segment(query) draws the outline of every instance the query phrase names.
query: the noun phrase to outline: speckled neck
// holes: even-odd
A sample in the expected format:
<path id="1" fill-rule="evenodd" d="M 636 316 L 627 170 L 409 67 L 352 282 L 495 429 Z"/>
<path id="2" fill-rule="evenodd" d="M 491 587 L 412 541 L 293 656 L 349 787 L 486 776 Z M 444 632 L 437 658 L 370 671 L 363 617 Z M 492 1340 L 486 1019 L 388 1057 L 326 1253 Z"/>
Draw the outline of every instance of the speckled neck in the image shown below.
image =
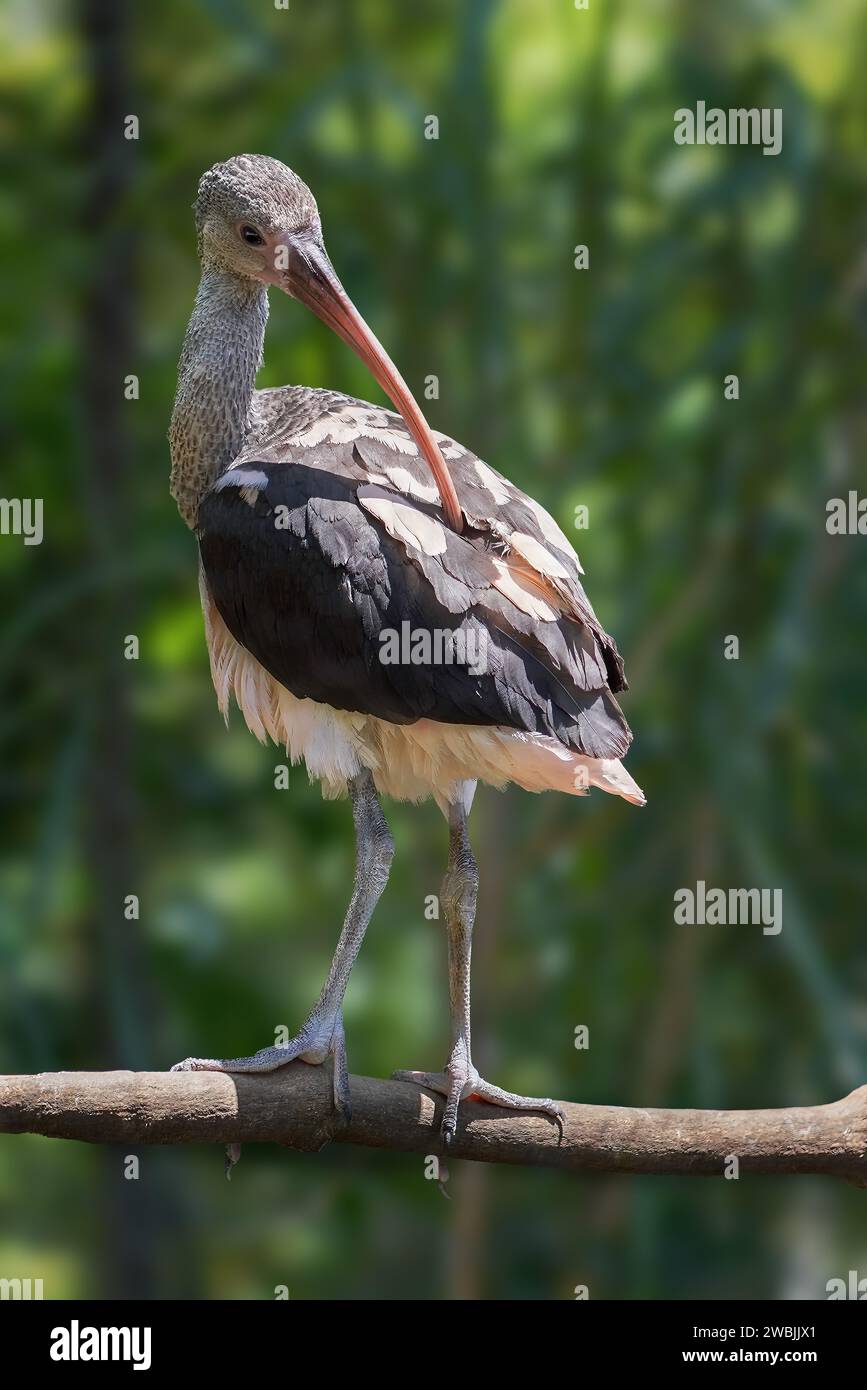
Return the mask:
<path id="1" fill-rule="evenodd" d="M 204 268 L 183 345 L 178 372 L 178 384 L 169 433 L 171 456 L 171 493 L 185 522 L 193 528 L 202 494 L 238 453 L 248 430 L 256 375 L 261 362 L 268 307 L 267 289 L 257 282 L 211 267 Z"/>

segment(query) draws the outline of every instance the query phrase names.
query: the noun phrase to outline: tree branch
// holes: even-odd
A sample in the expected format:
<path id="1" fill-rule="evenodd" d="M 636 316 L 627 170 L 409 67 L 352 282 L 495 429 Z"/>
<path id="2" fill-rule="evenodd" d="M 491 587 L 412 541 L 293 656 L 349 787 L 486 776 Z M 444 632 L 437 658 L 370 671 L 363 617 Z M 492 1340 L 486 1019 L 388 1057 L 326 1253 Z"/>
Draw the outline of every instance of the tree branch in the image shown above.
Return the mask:
<path id="1" fill-rule="evenodd" d="M 309 1152 L 331 1141 L 422 1154 L 440 1154 L 441 1098 L 408 1083 L 351 1077 L 353 1118 L 344 1126 L 332 1110 L 330 1068 L 295 1063 L 267 1076 L 155 1072 L 65 1073 L 0 1077 L 0 1132 L 26 1132 L 96 1143 L 146 1144 L 275 1142 Z M 744 1111 L 668 1110 L 565 1104 L 564 1135 L 548 1118 L 505 1111 L 478 1102 L 466 1103 L 450 1154 L 459 1158 L 590 1171 L 720 1176 L 730 1155 L 738 1156 L 740 1172 L 833 1174 L 867 1187 L 867 1085 L 835 1103 L 809 1107 Z"/>

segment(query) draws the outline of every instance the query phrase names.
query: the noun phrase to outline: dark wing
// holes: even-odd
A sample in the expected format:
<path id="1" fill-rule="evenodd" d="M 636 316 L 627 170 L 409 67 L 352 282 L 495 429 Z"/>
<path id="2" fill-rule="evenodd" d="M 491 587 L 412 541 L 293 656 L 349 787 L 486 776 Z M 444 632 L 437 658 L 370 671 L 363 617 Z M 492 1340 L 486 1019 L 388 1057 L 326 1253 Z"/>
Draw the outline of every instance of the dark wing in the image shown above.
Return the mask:
<path id="1" fill-rule="evenodd" d="M 478 530 L 459 537 L 442 523 L 439 506 L 370 481 L 374 471 L 347 442 L 281 448 L 282 461 L 261 458 L 266 449 L 249 447 L 202 499 L 197 526 L 207 587 L 231 634 L 284 686 L 298 697 L 404 724 L 425 718 L 447 723 L 497 725 L 554 736 L 572 749 L 597 757 L 621 757 L 631 740 L 628 727 L 609 687 L 609 655 L 592 626 L 560 607 L 502 557 L 497 539 Z"/>
<path id="2" fill-rule="evenodd" d="M 436 486 L 401 416 L 390 410 L 329 390 L 301 387 L 282 387 L 255 392 L 255 424 L 237 461 L 283 462 L 290 459 L 302 462 L 328 456 L 327 466 L 347 476 L 372 482 L 422 503 L 429 502 L 442 517 Z M 621 659 L 614 641 L 600 625 L 581 582 L 583 571 L 575 550 L 558 524 L 540 504 L 450 436 L 434 431 L 454 482 L 468 528 L 496 546 L 511 570 L 546 590 L 593 633 L 601 651 L 610 690 L 617 692 L 628 688 Z"/>

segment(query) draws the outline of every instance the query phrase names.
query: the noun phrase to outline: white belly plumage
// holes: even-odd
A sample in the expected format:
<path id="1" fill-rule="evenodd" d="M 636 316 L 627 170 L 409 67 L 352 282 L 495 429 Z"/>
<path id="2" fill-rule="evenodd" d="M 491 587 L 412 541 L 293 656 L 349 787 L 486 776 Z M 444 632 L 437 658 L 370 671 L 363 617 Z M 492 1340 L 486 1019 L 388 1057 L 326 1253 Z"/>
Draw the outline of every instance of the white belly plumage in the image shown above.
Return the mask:
<path id="1" fill-rule="evenodd" d="M 420 801 L 432 795 L 442 807 L 455 796 L 460 783 L 480 780 L 500 789 L 511 781 L 531 792 L 551 790 L 583 796 L 592 785 L 643 806 L 644 794 L 618 759 L 596 759 L 573 752 L 553 737 L 496 726 L 457 725 L 422 719 L 402 726 L 366 714 L 345 711 L 292 695 L 231 635 L 201 579 L 200 584 L 212 676 L 220 710 L 227 719 L 232 695 L 252 733 L 263 743 L 270 739 L 284 747 L 293 764 L 304 761 L 311 779 L 320 780 L 326 798 L 345 794 L 347 780 L 369 768 L 380 793 L 398 800 Z"/>

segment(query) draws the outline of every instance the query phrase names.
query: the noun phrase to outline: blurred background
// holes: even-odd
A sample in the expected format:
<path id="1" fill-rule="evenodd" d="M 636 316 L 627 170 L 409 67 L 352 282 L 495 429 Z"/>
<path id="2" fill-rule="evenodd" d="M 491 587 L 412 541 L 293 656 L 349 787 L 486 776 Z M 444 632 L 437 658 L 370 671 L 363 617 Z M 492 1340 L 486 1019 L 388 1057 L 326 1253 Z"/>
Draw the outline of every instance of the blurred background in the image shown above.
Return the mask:
<path id="1" fill-rule="evenodd" d="M 0 638 L 0 1071 L 166 1066 L 190 1053 L 245 1054 L 305 1017 L 330 961 L 351 881 L 353 840 L 347 804 L 325 804 L 299 768 L 284 791 L 273 788 L 280 750 L 258 746 L 236 713 L 227 733 L 212 696 L 197 590 L 195 547 L 168 494 L 167 430 L 179 347 L 198 278 L 191 205 L 201 171 L 237 151 L 280 156 L 313 186 L 337 271 L 419 395 L 429 373 L 441 380 L 428 417 L 532 492 L 571 533 L 576 505 L 589 506 L 590 527 L 575 534 L 594 605 L 626 657 L 635 742 L 628 766 L 650 798 L 644 812 L 599 793 L 587 800 L 480 789 L 473 815 L 482 886 L 475 956 L 475 1050 L 481 1072 L 514 1090 L 598 1103 L 717 1107 L 785 1106 L 834 1100 L 866 1080 L 864 538 L 827 535 L 826 502 L 864 484 L 864 356 L 867 327 L 867 6 L 854 0 L 735 0 L 716 8 L 669 0 L 573 6 L 572 0 L 359 0 L 277 8 L 268 0 L 86 0 L 78 6 L 10 0 L 0 19 L 3 262 L 2 409 L 14 431 L 2 457 L 2 495 L 44 498 L 44 543 L 0 536 L 3 599 Z M 15 1136 L 0 1140 L 0 1275 L 43 1278 L 46 1297 L 270 1298 L 281 1283 L 293 1298 L 567 1299 L 584 1283 L 593 1298 L 824 1298 L 826 1280 L 867 1266 L 864 1196 L 836 1179 L 597 1177 L 452 1163 L 445 1198 L 419 1158 L 336 1146 L 313 1157 L 249 1145 L 229 1186 L 218 1147 L 139 1151 L 141 1179 L 125 1181 L 122 1150 Z M 399 853 L 350 985 L 345 1014 L 353 1072 L 441 1066 L 448 1042 L 444 929 L 423 915 L 444 867 L 445 827 L 435 807 L 387 806 Z M 305 311 L 281 298 L 273 307 L 260 386 L 300 381 L 382 399 L 356 358 Z M 783 888 L 783 929 L 676 926 L 672 894 L 702 877 L 709 885 Z M 783 107 L 783 150 L 674 145 L 674 110 L 706 105 Z M 726 374 L 739 374 L 740 400 L 723 398 Z M 579 243 L 590 246 L 590 271 L 572 265 Z M 125 116 L 139 117 L 139 140 L 123 139 Z M 724 659 L 726 636 L 739 636 L 740 659 Z M 126 895 L 140 897 L 139 919 L 124 918 Z M 423 138 L 427 115 L 439 117 L 439 140 Z M 124 659 L 126 636 L 139 637 L 139 660 Z"/>

